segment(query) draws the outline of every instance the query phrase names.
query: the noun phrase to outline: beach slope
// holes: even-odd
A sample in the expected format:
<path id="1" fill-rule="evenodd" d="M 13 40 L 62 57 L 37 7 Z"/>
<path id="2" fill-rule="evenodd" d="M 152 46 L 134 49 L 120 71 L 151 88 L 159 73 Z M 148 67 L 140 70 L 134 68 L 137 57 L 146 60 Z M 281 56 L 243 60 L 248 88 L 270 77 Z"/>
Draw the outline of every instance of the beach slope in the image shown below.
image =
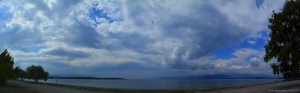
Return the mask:
<path id="1" fill-rule="evenodd" d="M 223 88 L 218 89 L 214 89 L 206 91 L 206 92 L 217 93 L 300 93 L 300 80 L 296 80 L 292 81 L 284 81 L 269 83 L 263 84 L 251 85 L 239 86 Z M 200 91 L 199 93 L 201 93 Z"/>

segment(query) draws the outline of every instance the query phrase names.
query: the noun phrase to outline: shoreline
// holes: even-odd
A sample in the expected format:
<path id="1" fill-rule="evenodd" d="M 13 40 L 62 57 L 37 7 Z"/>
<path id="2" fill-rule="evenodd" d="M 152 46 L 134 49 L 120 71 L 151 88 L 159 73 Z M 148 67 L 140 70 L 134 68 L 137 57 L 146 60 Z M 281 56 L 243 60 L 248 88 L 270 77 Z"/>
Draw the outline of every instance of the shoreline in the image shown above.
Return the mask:
<path id="1" fill-rule="evenodd" d="M 131 93 L 198 93 L 209 92 L 228 93 L 249 92 L 272 92 L 277 92 L 292 91 L 288 93 L 295 92 L 300 92 L 300 80 L 288 81 L 278 81 L 263 83 L 259 84 L 255 84 L 241 85 L 225 87 L 216 88 L 200 89 L 128 89 L 108 88 L 102 88 L 85 86 L 69 85 L 62 84 L 44 83 L 39 83 L 37 84 L 33 82 L 29 81 L 21 81 L 9 80 L 8 83 L 14 85 L 16 85 L 22 87 L 26 87 L 20 89 L 29 89 L 33 91 L 39 91 L 33 93 L 51 93 L 52 90 L 59 90 L 64 92 L 55 91 L 55 93 L 72 93 L 72 92 L 77 91 L 82 91 L 78 93 L 82 93 L 110 93 L 124 93 L 122 92 Z M 37 87 L 41 87 L 41 89 L 35 89 Z M 51 92 L 46 92 L 49 90 Z M 42 89 L 46 89 L 44 90 L 40 90 Z M 73 91 L 71 92 L 67 92 L 69 91 Z"/>

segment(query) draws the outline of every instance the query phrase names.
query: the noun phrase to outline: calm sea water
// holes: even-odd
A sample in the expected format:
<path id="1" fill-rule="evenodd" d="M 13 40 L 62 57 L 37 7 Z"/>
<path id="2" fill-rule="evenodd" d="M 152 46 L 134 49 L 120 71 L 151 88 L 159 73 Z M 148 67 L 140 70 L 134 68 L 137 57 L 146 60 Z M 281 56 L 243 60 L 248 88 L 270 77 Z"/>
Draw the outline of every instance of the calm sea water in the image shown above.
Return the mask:
<path id="1" fill-rule="evenodd" d="M 145 89 L 197 89 L 214 88 L 218 87 L 222 87 L 239 85 L 252 84 L 256 84 L 269 82 L 280 81 L 277 79 L 209 79 L 189 80 L 99 80 L 79 79 L 57 79 L 57 84 L 76 85 L 84 86 L 88 86 L 104 88 L 116 88 Z M 56 79 L 49 79 L 49 80 L 44 83 L 56 83 Z"/>

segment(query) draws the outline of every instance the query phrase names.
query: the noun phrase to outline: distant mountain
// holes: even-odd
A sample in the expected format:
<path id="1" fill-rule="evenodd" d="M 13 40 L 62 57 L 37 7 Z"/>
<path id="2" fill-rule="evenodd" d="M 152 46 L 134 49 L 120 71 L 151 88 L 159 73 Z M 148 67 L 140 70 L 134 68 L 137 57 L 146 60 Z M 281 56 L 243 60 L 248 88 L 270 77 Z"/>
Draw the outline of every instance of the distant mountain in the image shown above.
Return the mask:
<path id="1" fill-rule="evenodd" d="M 49 77 L 83 77 L 81 76 L 88 77 L 96 77 L 94 76 L 82 74 L 54 74 L 56 75 L 52 74 L 49 74 Z"/>
<path id="2" fill-rule="evenodd" d="M 205 75 L 201 78 L 208 79 L 223 79 L 234 78 L 232 76 L 221 74 L 215 74 L 211 75 Z"/>
<path id="3" fill-rule="evenodd" d="M 53 75 L 51 73 L 48 77 L 48 78 L 53 79 L 96 79 L 109 80 L 107 79 L 112 80 L 126 80 L 126 78 L 112 77 L 107 77 L 103 78 L 91 76 L 76 74 L 67 74 Z"/>
<path id="4" fill-rule="evenodd" d="M 169 77 L 157 78 L 160 79 L 273 79 L 280 78 L 275 76 L 270 75 L 260 74 L 248 74 L 232 73 L 227 73 L 225 74 L 215 74 L 199 75 L 183 76 Z"/>
<path id="5" fill-rule="evenodd" d="M 90 77 L 49 77 L 47 78 L 54 79 L 94 79 L 107 80 L 127 80 L 124 78 L 113 78 L 115 77 L 109 78 L 104 78 Z"/>

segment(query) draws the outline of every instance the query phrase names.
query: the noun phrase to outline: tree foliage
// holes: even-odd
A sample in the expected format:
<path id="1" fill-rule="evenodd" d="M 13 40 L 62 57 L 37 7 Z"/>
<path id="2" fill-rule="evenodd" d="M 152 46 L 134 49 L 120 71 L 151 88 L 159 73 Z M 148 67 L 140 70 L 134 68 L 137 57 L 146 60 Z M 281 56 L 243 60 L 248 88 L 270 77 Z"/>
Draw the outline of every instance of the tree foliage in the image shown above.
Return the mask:
<path id="1" fill-rule="evenodd" d="M 300 77 L 299 69 L 300 61 L 300 0 L 287 0 L 283 8 L 280 12 L 277 13 L 273 11 L 273 15 L 269 19 L 269 23 L 270 23 L 268 27 L 271 31 L 269 35 L 270 39 L 265 47 L 265 54 L 264 61 L 268 63 L 269 62 L 273 59 L 277 59 L 277 62 L 272 62 L 271 65 L 274 74 L 278 74 L 276 75 L 282 74 L 285 79 Z"/>
<path id="2" fill-rule="evenodd" d="M 43 79 L 45 81 L 49 80 L 48 79 L 48 75 L 49 75 L 47 71 L 44 71 L 43 67 L 41 66 L 37 66 L 33 65 L 31 66 L 26 69 L 27 73 L 27 77 L 28 79 L 32 79 L 36 82 L 37 82 L 41 79 Z"/>
<path id="3" fill-rule="evenodd" d="M 10 54 L 6 48 L 0 55 L 0 84 L 5 84 L 7 79 L 12 77 L 13 75 L 12 70 L 13 72 L 13 66 L 14 62 L 13 58 Z"/>
<path id="4" fill-rule="evenodd" d="M 33 65 L 27 68 L 26 71 L 23 70 L 18 66 L 14 68 L 13 67 L 14 63 L 14 59 L 13 58 L 10 54 L 6 48 L 0 55 L 0 85 L 2 85 L 6 84 L 6 80 L 9 79 L 19 79 L 23 80 L 23 78 L 33 79 L 36 82 L 38 82 L 38 80 L 42 79 L 46 81 L 48 78 L 49 73 L 48 72 L 44 70 L 42 66 L 35 66 Z"/>
<path id="5" fill-rule="evenodd" d="M 14 68 L 13 71 L 14 75 L 14 79 L 18 79 L 18 78 L 22 80 L 25 78 L 27 73 L 25 73 L 27 72 L 23 70 L 18 66 Z"/>

